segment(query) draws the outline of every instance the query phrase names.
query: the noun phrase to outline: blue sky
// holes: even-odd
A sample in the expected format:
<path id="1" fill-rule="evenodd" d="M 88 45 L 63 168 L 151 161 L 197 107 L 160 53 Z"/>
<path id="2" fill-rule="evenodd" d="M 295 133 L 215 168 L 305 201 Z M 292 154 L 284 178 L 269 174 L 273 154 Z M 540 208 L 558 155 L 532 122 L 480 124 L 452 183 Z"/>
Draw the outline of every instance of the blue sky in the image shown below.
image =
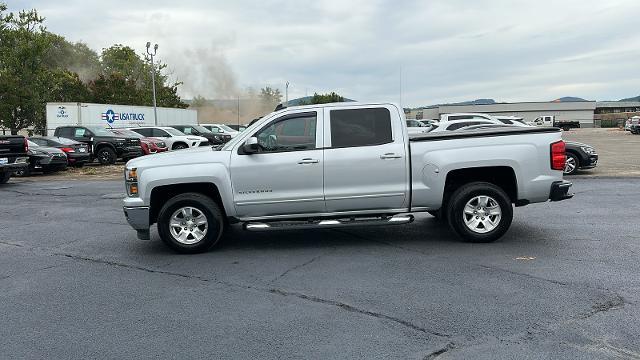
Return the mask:
<path id="1" fill-rule="evenodd" d="M 83 41 L 96 51 L 115 43 L 126 44 L 143 53 L 146 41 L 158 42 L 158 58 L 167 63 L 174 78 L 185 83 L 180 92 L 185 97 L 201 94 L 207 97 L 230 97 L 248 87 L 258 88 L 268 85 L 283 89 L 286 81 L 290 82 L 290 98 L 321 92 L 336 91 L 347 97 L 363 101 L 400 101 L 400 78 L 402 73 L 402 106 L 414 106 L 486 98 L 502 101 L 543 101 L 565 96 L 577 96 L 598 101 L 640 95 L 640 0 L 581 1 L 545 0 L 532 1 L 504 0 L 391 1 L 339 0 L 305 2 L 291 1 L 148 1 L 16 0 L 7 2 L 10 9 L 36 8 L 44 16 L 49 30 L 63 35 L 72 41 Z"/>

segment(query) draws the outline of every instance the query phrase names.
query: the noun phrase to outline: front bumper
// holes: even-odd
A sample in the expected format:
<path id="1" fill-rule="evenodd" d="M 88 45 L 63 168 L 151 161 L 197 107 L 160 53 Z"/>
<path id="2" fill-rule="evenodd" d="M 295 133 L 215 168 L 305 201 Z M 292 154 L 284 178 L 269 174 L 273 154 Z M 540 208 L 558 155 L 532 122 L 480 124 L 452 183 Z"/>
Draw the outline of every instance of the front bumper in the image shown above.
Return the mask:
<path id="1" fill-rule="evenodd" d="M 580 169 L 588 169 L 595 168 L 597 165 L 598 159 L 598 155 L 596 154 L 590 154 L 581 164 Z"/>
<path id="2" fill-rule="evenodd" d="M 125 206 L 123 209 L 126 218 L 131 227 L 132 227 L 137 231 L 137 235 L 139 239 L 145 240 L 149 240 L 149 206 L 129 207 Z"/>
<path id="3" fill-rule="evenodd" d="M 572 185 L 572 183 L 563 179 L 562 181 L 556 181 L 552 183 L 550 190 L 549 201 L 559 201 L 568 199 L 573 198 L 574 194 L 569 192 Z"/>

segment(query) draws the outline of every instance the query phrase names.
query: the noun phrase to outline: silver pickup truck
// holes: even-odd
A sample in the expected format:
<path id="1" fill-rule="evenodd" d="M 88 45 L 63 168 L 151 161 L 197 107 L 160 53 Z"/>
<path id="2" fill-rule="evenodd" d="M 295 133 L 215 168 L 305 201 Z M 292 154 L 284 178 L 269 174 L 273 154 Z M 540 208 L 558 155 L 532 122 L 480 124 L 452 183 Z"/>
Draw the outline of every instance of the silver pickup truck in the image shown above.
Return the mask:
<path id="1" fill-rule="evenodd" d="M 390 103 L 336 103 L 285 108 L 265 116 L 220 148 L 204 147 L 137 158 L 128 162 L 125 171 L 126 197 L 124 201 L 124 214 L 141 239 L 149 239 L 149 227 L 156 222 L 160 238 L 174 250 L 186 253 L 202 252 L 219 243 L 230 224 L 242 223 L 245 230 L 252 231 L 402 224 L 413 222 L 413 213 L 428 212 L 449 224 L 453 231 L 464 240 L 472 242 L 490 242 L 499 238 L 510 228 L 514 207 L 539 202 L 564 200 L 573 196 L 569 191 L 571 184 L 562 178 L 566 152 L 559 128 L 510 127 L 409 136 L 402 108 Z"/>

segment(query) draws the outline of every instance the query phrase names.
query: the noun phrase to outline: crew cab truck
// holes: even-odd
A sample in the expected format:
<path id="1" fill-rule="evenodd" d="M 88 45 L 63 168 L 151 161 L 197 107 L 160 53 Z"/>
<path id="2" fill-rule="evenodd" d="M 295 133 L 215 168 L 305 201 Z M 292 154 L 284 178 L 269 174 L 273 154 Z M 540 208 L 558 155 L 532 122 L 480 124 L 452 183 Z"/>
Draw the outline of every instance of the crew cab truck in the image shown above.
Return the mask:
<path id="1" fill-rule="evenodd" d="M 14 172 L 27 169 L 28 165 L 28 143 L 24 136 L 14 135 L 4 136 L 6 135 L 0 135 L 0 184 L 6 184 L 14 173 Z"/>
<path id="2" fill-rule="evenodd" d="M 82 143 L 87 144 L 91 155 L 91 161 L 97 158 L 101 165 L 106 165 L 114 164 L 119 159 L 127 160 L 143 155 L 140 138 L 131 137 L 118 135 L 100 126 L 62 126 L 55 129 L 54 136 L 67 138 Z"/>
<path id="3" fill-rule="evenodd" d="M 149 226 L 156 223 L 162 241 L 178 252 L 191 253 L 204 251 L 220 243 L 229 224 L 242 223 L 245 230 L 253 231 L 403 224 L 412 222 L 414 212 L 429 212 L 448 222 L 453 231 L 466 241 L 489 242 L 500 238 L 508 229 L 512 221 L 513 207 L 539 202 L 564 200 L 574 196 L 568 192 L 572 184 L 562 179 L 565 162 L 565 151 L 559 128 L 504 127 L 464 132 L 445 132 L 409 137 L 402 108 L 394 104 L 336 103 L 285 108 L 263 117 L 219 149 L 209 147 L 159 154 L 150 159 L 141 158 L 128 161 L 125 170 L 126 195 L 123 212 L 140 239 L 149 239 Z"/>

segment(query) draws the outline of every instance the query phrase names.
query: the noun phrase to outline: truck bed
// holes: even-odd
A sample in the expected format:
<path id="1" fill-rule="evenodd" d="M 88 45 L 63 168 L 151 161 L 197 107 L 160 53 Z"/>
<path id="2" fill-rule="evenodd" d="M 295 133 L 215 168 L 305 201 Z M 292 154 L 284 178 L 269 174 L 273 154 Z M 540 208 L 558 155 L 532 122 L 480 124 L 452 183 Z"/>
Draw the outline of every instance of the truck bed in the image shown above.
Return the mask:
<path id="1" fill-rule="evenodd" d="M 412 134 L 408 135 L 411 142 L 428 141 L 442 140 L 477 137 L 487 137 L 529 134 L 536 133 L 547 133 L 560 132 L 560 128 L 550 127 L 517 127 L 512 127 L 496 128 L 484 129 L 480 129 L 472 131 L 449 131 L 433 133 Z"/>

